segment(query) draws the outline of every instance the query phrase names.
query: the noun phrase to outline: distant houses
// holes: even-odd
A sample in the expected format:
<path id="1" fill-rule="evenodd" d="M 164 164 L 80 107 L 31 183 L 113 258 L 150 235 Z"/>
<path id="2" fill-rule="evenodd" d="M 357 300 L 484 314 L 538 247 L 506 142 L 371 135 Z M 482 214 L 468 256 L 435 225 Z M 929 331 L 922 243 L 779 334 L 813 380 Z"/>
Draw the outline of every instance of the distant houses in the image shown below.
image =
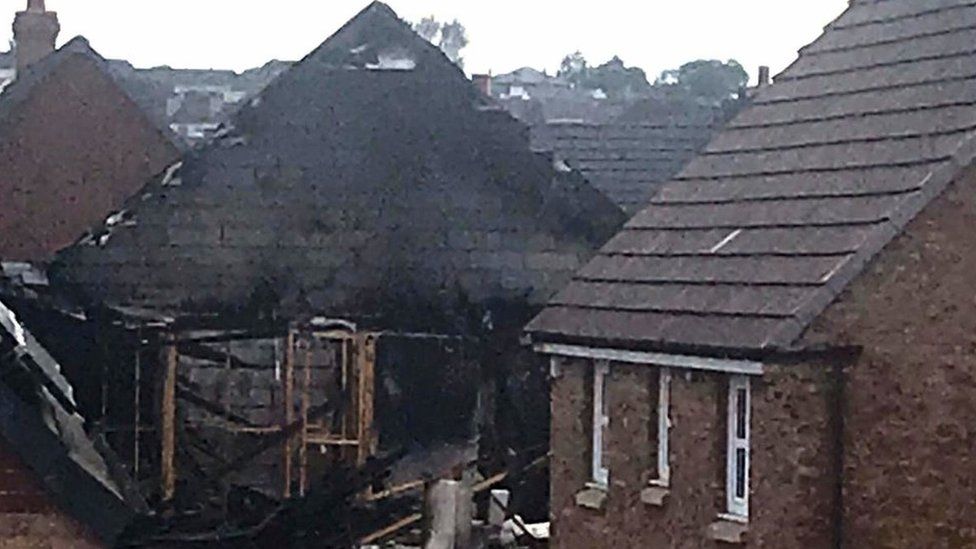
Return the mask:
<path id="1" fill-rule="evenodd" d="M 769 86 L 637 214 L 527 328 L 537 350 L 552 359 L 552 546 L 559 548 L 624 547 L 966 547 L 976 545 L 976 529 L 969 509 L 975 496 L 972 419 L 976 417 L 971 302 L 975 250 L 971 238 L 974 142 L 973 80 L 976 63 L 969 40 L 976 27 L 976 8 L 956 0 L 932 5 L 902 0 L 879 2 L 856 1 Z"/>

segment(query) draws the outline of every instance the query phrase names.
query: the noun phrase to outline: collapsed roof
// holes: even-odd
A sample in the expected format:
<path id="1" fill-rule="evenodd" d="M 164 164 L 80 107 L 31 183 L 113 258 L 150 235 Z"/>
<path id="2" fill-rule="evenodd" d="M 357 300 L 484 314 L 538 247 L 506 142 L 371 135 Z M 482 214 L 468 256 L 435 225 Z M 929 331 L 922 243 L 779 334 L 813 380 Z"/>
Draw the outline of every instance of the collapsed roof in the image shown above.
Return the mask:
<path id="1" fill-rule="evenodd" d="M 285 308 L 348 317 L 375 316 L 413 304 L 437 311 L 465 304 L 498 301 L 541 304 L 621 225 L 623 214 L 576 171 L 554 168 L 551 157 L 530 152 L 527 129 L 484 97 L 438 49 L 418 36 L 386 5 L 374 2 L 311 54 L 282 75 L 238 113 L 231 127 L 201 151 L 193 152 L 153 181 L 102 229 L 62 254 L 54 278 L 78 284 L 94 301 L 206 310 L 243 304 L 259 294 Z"/>
<path id="2" fill-rule="evenodd" d="M 754 103 L 731 122 L 681 174 L 662 188 L 649 205 L 626 225 L 526 329 L 538 340 L 593 341 L 616 346 L 723 354 L 789 349 L 807 327 L 898 233 L 971 162 L 976 151 L 976 60 L 972 46 L 976 33 L 976 6 L 971 0 L 856 0 L 816 41 L 803 49 L 798 60 L 755 96 Z"/>
<path id="3" fill-rule="evenodd" d="M 60 367 L 7 306 L 0 302 L 0 435 L 38 477 L 56 503 L 71 516 L 91 529 L 104 541 L 110 544 L 123 532 L 137 512 L 145 509 L 145 504 L 133 491 L 126 488 L 125 480 L 111 472 L 105 458 L 85 431 L 83 418 L 79 415 L 71 386 L 61 372 Z"/>

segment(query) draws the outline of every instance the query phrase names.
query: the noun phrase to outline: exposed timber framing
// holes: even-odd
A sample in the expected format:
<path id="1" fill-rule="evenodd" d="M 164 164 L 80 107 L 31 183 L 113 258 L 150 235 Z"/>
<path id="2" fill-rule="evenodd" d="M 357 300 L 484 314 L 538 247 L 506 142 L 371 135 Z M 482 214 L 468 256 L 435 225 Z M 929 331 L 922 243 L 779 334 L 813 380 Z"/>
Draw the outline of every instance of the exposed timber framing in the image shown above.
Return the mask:
<path id="1" fill-rule="evenodd" d="M 540 343 L 534 346 L 535 351 L 544 354 L 563 357 L 578 358 L 636 364 L 653 365 L 681 369 L 709 371 L 743 375 L 761 376 L 764 370 L 761 362 L 742 360 L 723 359 L 688 355 L 679 355 L 645 352 L 560 344 Z"/>
<path id="2" fill-rule="evenodd" d="M 283 403 L 284 407 L 284 423 L 283 428 L 293 424 L 294 420 L 294 367 L 296 339 L 294 331 L 290 330 L 287 337 L 285 362 L 283 375 L 284 391 Z M 285 499 L 291 498 L 292 480 L 292 460 L 293 436 L 289 436 L 284 439 L 283 458 L 283 487 L 282 494 Z"/>
<path id="3" fill-rule="evenodd" d="M 173 500 L 176 487 L 176 469 L 175 460 L 176 438 L 176 404 L 177 380 L 179 357 L 175 343 L 169 343 L 164 348 L 165 360 L 161 410 L 161 489 L 163 502 Z"/>
<path id="4" fill-rule="evenodd" d="M 357 438 L 359 442 L 357 450 L 357 463 L 360 467 L 365 464 L 367 458 L 375 454 L 377 442 L 374 433 L 375 362 L 376 356 L 376 337 L 371 334 L 366 334 L 359 337 L 357 342 L 360 348 L 357 355 L 359 360 L 358 368 L 357 399 L 358 414 L 357 431 Z"/>

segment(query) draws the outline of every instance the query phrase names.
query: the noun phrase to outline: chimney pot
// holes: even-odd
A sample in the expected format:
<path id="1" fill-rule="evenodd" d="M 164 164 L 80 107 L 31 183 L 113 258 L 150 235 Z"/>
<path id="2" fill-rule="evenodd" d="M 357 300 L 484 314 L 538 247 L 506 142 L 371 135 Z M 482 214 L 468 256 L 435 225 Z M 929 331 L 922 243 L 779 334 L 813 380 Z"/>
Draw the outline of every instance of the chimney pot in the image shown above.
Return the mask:
<path id="1" fill-rule="evenodd" d="M 770 68 L 767 66 L 759 66 L 759 75 L 758 84 L 760 87 L 770 85 Z"/>
<path id="2" fill-rule="evenodd" d="M 41 13 L 46 12 L 45 0 L 28 0 L 27 11 L 32 12 L 37 12 Z"/>

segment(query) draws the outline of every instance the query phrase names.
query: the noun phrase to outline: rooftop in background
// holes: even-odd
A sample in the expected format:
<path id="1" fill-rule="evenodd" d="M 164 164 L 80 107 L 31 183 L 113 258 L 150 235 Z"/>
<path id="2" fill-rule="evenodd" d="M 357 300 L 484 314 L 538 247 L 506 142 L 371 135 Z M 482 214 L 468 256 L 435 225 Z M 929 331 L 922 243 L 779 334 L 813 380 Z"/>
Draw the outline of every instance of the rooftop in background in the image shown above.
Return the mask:
<path id="1" fill-rule="evenodd" d="M 646 210 L 638 213 L 528 328 L 538 339 L 610 342 L 613 346 L 717 354 L 744 354 L 789 349 L 807 327 L 904 227 L 971 163 L 976 152 L 976 58 L 971 54 L 976 33 L 976 8 L 970 0 L 941 0 L 924 4 L 911 0 L 855 0 L 789 68 L 755 96 L 754 104 L 735 118 L 677 178 L 663 187 Z"/>
<path id="2" fill-rule="evenodd" d="M 260 67 L 240 73 L 226 70 L 183 70 L 164 67 L 137 69 L 127 62 L 114 60 L 108 63 L 112 73 L 129 94 L 160 128 L 177 135 L 185 145 L 196 145 L 206 140 L 249 98 L 253 96 L 289 67 L 290 63 L 274 60 Z M 31 1 L 27 11 L 18 13 L 14 24 L 15 32 L 14 48 L 7 52 L 0 52 L 0 92 L 9 85 L 26 67 L 52 53 L 60 27 L 57 13 L 45 10 L 44 3 Z"/>
<path id="3" fill-rule="evenodd" d="M 698 153 L 727 120 L 747 103 L 746 90 L 718 105 L 689 94 L 680 94 L 668 89 L 649 86 L 639 94 L 611 100 L 603 91 L 574 86 L 563 78 L 530 68 L 523 68 L 509 74 L 492 77 L 489 89 L 492 96 L 511 114 L 531 127 L 533 150 L 552 152 L 556 159 L 582 172 L 591 183 L 631 215 L 646 205 L 661 184 L 671 179 Z"/>

